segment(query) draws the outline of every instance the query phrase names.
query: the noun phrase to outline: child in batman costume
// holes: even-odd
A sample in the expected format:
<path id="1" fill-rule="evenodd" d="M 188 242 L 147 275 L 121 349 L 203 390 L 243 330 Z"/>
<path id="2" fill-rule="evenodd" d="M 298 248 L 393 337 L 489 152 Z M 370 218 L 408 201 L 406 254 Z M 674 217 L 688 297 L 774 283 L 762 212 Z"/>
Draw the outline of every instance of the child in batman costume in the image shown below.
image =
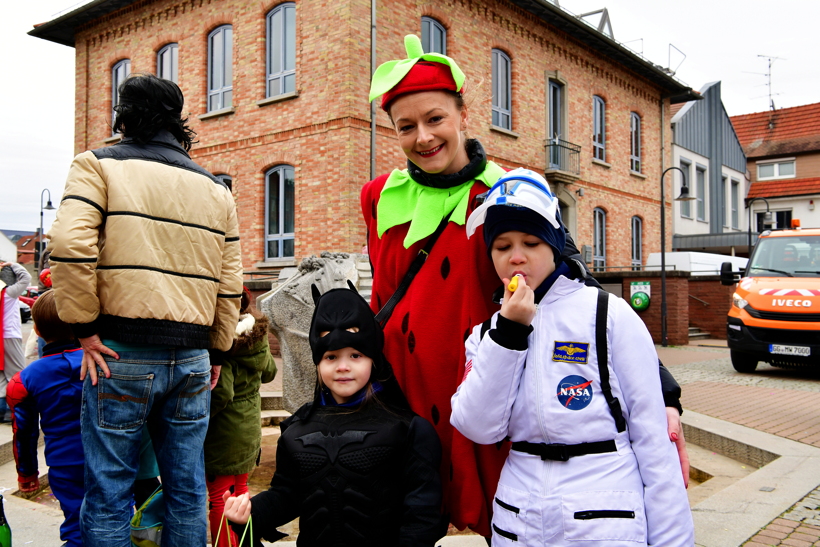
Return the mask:
<path id="1" fill-rule="evenodd" d="M 249 516 L 253 517 L 253 546 L 261 539 L 272 542 L 285 536 L 275 528 L 300 517 L 299 547 L 433 546 L 446 532 L 447 520 L 441 513 L 441 487 L 438 469 L 441 455 L 440 442 L 431 424 L 411 411 L 383 353 L 383 334 L 368 304 L 355 290 L 333 289 L 321 296 L 314 285 L 313 296 L 316 305 L 309 334 L 313 359 L 319 368 L 314 400 L 306 404 L 281 425 L 282 432 L 277 451 L 277 467 L 269 490 L 248 499 L 247 493 L 235 498 L 225 494 L 225 514 L 240 535 Z M 354 371 L 341 374 L 354 380 L 340 383 L 324 374 L 329 360 L 347 352 L 373 363 L 357 380 Z M 357 382 L 362 386 L 354 392 L 349 384 Z"/>

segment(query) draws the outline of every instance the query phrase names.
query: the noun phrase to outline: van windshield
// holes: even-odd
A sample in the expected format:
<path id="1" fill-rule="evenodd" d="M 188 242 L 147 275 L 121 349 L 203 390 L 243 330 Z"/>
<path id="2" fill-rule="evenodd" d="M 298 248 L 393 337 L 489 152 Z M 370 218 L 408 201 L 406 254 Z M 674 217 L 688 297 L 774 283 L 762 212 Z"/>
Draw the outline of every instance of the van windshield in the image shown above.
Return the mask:
<path id="1" fill-rule="evenodd" d="M 820 236 L 797 236 L 795 237 L 778 237 L 762 238 L 758 241 L 748 267 L 746 276 L 765 277 L 777 277 L 781 276 L 794 277 L 820 277 Z"/>

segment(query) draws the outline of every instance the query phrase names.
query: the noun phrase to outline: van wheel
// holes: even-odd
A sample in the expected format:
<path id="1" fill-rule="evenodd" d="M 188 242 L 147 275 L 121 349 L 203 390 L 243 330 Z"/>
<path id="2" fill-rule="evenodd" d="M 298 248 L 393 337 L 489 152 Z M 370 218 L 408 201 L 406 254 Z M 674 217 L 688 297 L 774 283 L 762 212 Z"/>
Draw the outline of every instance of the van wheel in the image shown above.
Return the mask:
<path id="1" fill-rule="evenodd" d="M 733 367 L 736 371 L 744 373 L 750 373 L 755 371 L 758 363 L 758 359 L 750 354 L 735 351 L 731 351 L 730 355 Z"/>

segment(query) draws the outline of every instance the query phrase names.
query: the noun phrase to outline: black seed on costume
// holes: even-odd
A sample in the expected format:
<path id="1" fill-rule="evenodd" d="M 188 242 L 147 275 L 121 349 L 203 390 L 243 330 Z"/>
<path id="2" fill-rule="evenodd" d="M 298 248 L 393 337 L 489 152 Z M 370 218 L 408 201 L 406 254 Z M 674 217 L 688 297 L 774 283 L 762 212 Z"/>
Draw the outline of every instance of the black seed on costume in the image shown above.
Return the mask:
<path id="1" fill-rule="evenodd" d="M 471 331 L 469 327 L 466 331 L 465 329 L 464 338 L 465 343 L 469 337 Z"/>
<path id="2" fill-rule="evenodd" d="M 446 279 L 448 277 L 451 268 L 449 258 L 445 257 L 441 265 L 441 274 L 443 279 Z"/>
<path id="3" fill-rule="evenodd" d="M 376 201 L 372 201 L 371 204 L 371 215 L 374 221 L 377 219 L 377 206 Z"/>
<path id="4" fill-rule="evenodd" d="M 409 326 L 409 311 L 404 317 L 402 321 L 401 328 L 403 334 L 406 334 Z"/>
<path id="5" fill-rule="evenodd" d="M 440 414 L 438 409 L 436 405 L 433 405 L 431 411 L 431 415 L 435 426 L 436 425 L 437 425 L 440 419 Z"/>
<path id="6" fill-rule="evenodd" d="M 414 351 L 416 343 L 414 333 L 411 331 L 408 336 L 408 348 L 411 355 Z"/>
<path id="7" fill-rule="evenodd" d="M 496 449 L 500 451 L 503 445 L 504 441 L 500 441 L 496 443 L 495 442 Z"/>
<path id="8" fill-rule="evenodd" d="M 450 481 L 453 481 L 454 475 L 454 469 L 452 463 L 450 463 L 449 471 Z"/>
<path id="9" fill-rule="evenodd" d="M 377 293 L 376 298 L 378 306 L 379 310 L 380 309 L 383 307 L 381 299 L 379 295 Z"/>

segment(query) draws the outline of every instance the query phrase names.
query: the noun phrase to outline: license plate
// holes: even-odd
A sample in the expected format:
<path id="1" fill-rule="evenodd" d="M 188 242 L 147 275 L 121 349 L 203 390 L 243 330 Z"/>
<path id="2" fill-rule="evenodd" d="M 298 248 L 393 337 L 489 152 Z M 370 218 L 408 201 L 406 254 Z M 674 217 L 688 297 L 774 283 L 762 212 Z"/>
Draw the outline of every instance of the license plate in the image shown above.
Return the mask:
<path id="1" fill-rule="evenodd" d="M 810 356 L 810 347 L 792 346 L 778 345 L 770 344 L 770 353 L 775 354 L 785 355 L 804 356 Z"/>

